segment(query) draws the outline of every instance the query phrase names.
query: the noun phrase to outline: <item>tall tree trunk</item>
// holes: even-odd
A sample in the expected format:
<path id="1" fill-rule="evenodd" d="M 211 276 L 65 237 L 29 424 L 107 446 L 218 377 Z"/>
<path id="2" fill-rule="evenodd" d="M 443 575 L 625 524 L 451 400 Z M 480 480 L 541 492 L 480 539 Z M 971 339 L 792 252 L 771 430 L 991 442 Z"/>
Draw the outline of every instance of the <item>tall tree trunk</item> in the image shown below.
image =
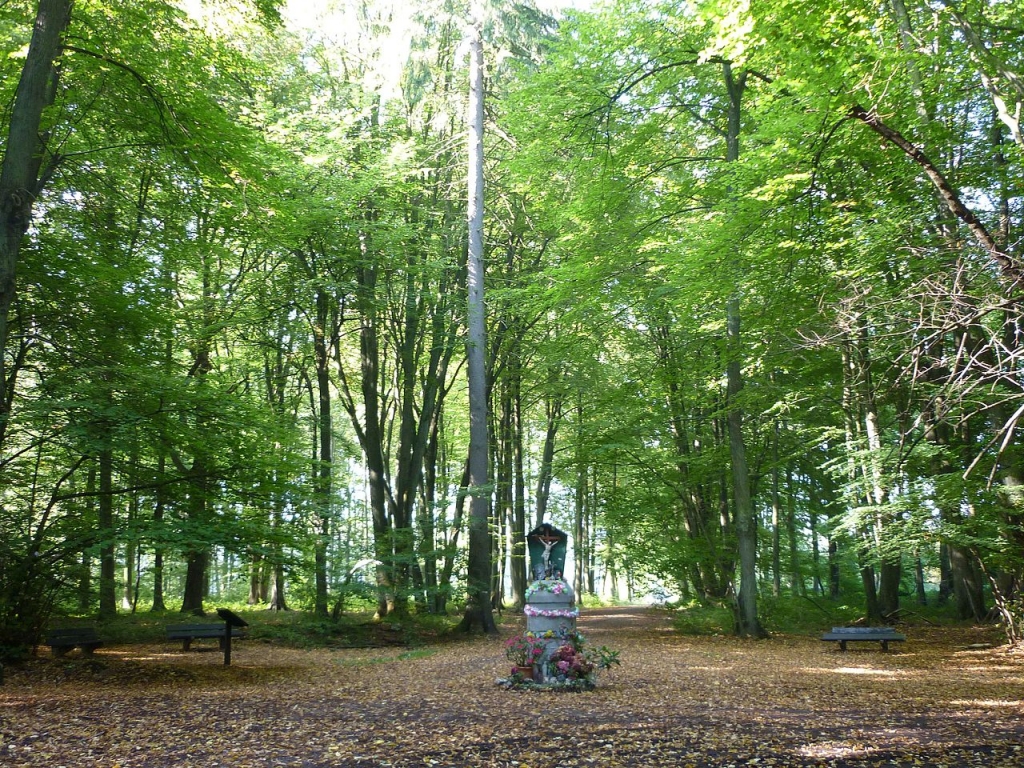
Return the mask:
<path id="1" fill-rule="evenodd" d="M 126 525 L 129 534 L 125 546 L 124 564 L 122 569 L 123 579 L 121 597 L 121 608 L 126 611 L 134 613 L 136 608 L 138 593 L 138 577 L 137 568 L 138 562 L 141 558 L 142 550 L 135 531 L 139 514 L 139 492 L 131 492 L 128 502 Z M 133 446 L 131 461 L 131 477 L 129 485 L 133 487 L 137 486 L 139 462 L 137 448 Z"/>
<path id="2" fill-rule="evenodd" d="M 536 500 L 536 526 L 540 526 L 545 521 L 553 476 L 553 464 L 557 431 L 561 417 L 562 404 L 563 400 L 561 394 L 545 398 L 546 423 L 545 434 L 538 473 Z"/>
<path id="3" fill-rule="evenodd" d="M 901 574 L 901 560 L 899 551 L 887 545 L 893 521 L 891 512 L 886 508 L 890 492 L 882 468 L 880 422 L 874 388 L 868 344 L 869 334 L 863 314 L 855 316 L 853 332 L 844 340 L 843 351 L 845 378 L 843 397 L 847 450 L 850 465 L 849 480 L 860 505 L 874 509 L 874 520 L 860 531 L 858 558 L 865 592 L 866 614 L 869 619 L 876 621 L 899 610 L 899 585 Z M 880 574 L 876 573 L 875 560 L 880 563 Z"/>
<path id="4" fill-rule="evenodd" d="M 790 588 L 793 595 L 806 595 L 806 588 L 800 565 L 800 560 L 798 552 L 796 509 L 796 491 L 794 484 L 793 467 L 788 463 L 786 471 L 786 527 L 788 544 L 789 558 Z"/>
<path id="5" fill-rule="evenodd" d="M 164 595 L 164 550 L 162 546 L 155 546 L 154 551 L 153 580 L 153 601 L 151 610 L 155 612 L 162 612 L 166 610 Z M 163 484 L 156 489 L 156 497 L 153 514 L 154 527 L 159 531 L 163 524 L 166 501 L 166 495 Z M 161 453 L 158 462 L 158 476 L 163 477 L 166 467 L 166 457 Z"/>
<path id="6" fill-rule="evenodd" d="M 392 561 L 391 529 L 387 511 L 387 471 L 384 450 L 384 436 L 381 427 L 379 409 L 379 372 L 380 360 L 376 300 L 377 271 L 373 265 L 359 268 L 359 302 L 362 321 L 360 333 L 361 386 L 363 410 L 363 422 L 359 431 L 367 468 L 378 587 L 378 617 L 385 617 L 389 611 L 389 596 L 394 587 L 390 565 Z M 364 238 L 364 253 L 368 250 Z"/>
<path id="7" fill-rule="evenodd" d="M 824 593 L 823 585 L 821 580 L 819 535 L 818 524 L 818 513 L 815 499 L 811 497 L 809 505 L 809 517 L 810 539 L 812 550 L 811 554 L 812 580 L 812 593 L 819 596 Z"/>
<path id="8" fill-rule="evenodd" d="M 203 606 L 206 590 L 206 571 L 209 558 L 208 549 L 193 549 L 186 554 L 186 575 L 181 612 L 201 615 L 205 614 Z"/>
<path id="9" fill-rule="evenodd" d="M 757 605 L 756 559 L 757 555 L 757 522 L 750 491 L 750 483 L 743 432 L 743 415 L 738 399 L 743 386 L 741 361 L 740 306 L 738 294 L 734 293 L 726 301 L 727 341 L 726 387 L 727 391 L 727 424 L 737 546 L 740 564 L 740 585 L 737 595 L 736 634 L 745 637 L 764 637 L 766 634 L 759 621 Z M 741 107 L 747 72 L 735 74 L 730 62 L 723 62 L 723 75 L 729 100 L 726 135 L 726 163 L 734 163 L 740 159 Z"/>
<path id="10" fill-rule="evenodd" d="M 90 611 L 92 604 L 92 559 L 86 551 L 81 554 L 79 577 L 77 587 L 77 597 L 78 611 L 83 614 Z"/>
<path id="11" fill-rule="evenodd" d="M 425 597 L 427 601 L 427 610 L 432 613 L 438 613 L 438 567 L 439 551 L 435 518 L 437 503 L 437 469 L 441 456 L 440 444 L 439 440 L 443 409 L 439 407 L 435 413 L 430 428 L 430 436 L 424 458 L 424 476 L 421 502 L 418 509 L 418 517 L 420 558 L 423 562 L 423 576 Z"/>
<path id="12" fill-rule="evenodd" d="M 439 591 L 436 611 L 440 613 L 444 612 L 450 584 L 458 557 L 458 541 L 463 529 L 468 497 L 468 490 L 470 478 L 468 455 L 459 486 L 450 534 L 443 545 L 443 561 L 439 580 Z"/>
<path id="13" fill-rule="evenodd" d="M 468 215 L 469 233 L 468 280 L 468 320 L 467 365 L 469 385 L 470 435 L 469 464 L 470 530 L 467 596 L 467 604 L 461 627 L 467 632 L 476 627 L 489 634 L 497 633 L 490 605 L 489 587 L 491 546 L 489 530 L 489 506 L 487 389 L 485 357 L 486 346 L 484 289 L 483 237 L 484 191 L 483 164 L 483 52 L 480 17 L 475 12 L 470 27 L 469 149 Z"/>
<path id="14" fill-rule="evenodd" d="M 497 474 L 495 480 L 495 497 L 497 509 L 496 517 L 500 529 L 497 533 L 499 541 L 503 541 L 510 557 L 513 549 L 514 513 L 514 487 L 513 474 L 514 470 L 513 432 L 512 378 L 516 375 L 513 370 L 514 364 L 508 355 L 506 361 L 506 376 L 499 389 L 499 412 L 495 444 L 496 456 L 494 463 Z M 504 577 L 499 575 L 492 582 L 492 591 L 502 590 Z M 502 604 L 502 600 L 492 593 L 492 607 L 499 608 Z M 499 551 L 500 564 L 504 566 L 505 557 Z M 495 567 L 496 576 L 505 568 L 498 568 L 496 562 Z"/>
<path id="15" fill-rule="evenodd" d="M 938 601 L 940 605 L 945 604 L 953 593 L 953 581 L 952 570 L 950 560 L 949 545 L 945 542 L 941 542 L 939 548 L 939 571 L 940 577 L 938 595 Z"/>
<path id="16" fill-rule="evenodd" d="M 773 596 L 779 597 L 781 593 L 781 542 L 782 514 L 780 492 L 780 474 L 778 465 L 779 455 L 778 447 L 779 427 L 777 420 L 773 425 L 772 448 L 771 493 L 772 536 L 772 588 Z"/>
<path id="17" fill-rule="evenodd" d="M 593 479 L 590 483 L 591 491 L 585 513 L 584 537 L 586 558 L 586 592 L 596 596 L 596 571 L 597 567 L 596 552 L 596 536 L 595 531 L 596 519 L 596 511 L 598 507 L 598 478 L 595 470 Z"/>
<path id="18" fill-rule="evenodd" d="M 526 493 L 524 459 L 524 438 L 525 426 L 523 422 L 522 407 L 521 378 L 517 362 L 517 368 L 512 399 L 513 415 L 513 474 L 514 478 L 512 515 L 510 523 L 511 567 L 512 602 L 519 610 L 525 606 L 528 577 L 527 571 L 526 520 Z"/>
<path id="19" fill-rule="evenodd" d="M 882 616 L 886 618 L 892 617 L 898 612 L 900 605 L 900 596 L 899 592 L 902 575 L 902 558 L 897 555 L 887 555 L 882 561 L 880 566 L 878 598 L 879 602 L 879 610 Z"/>
<path id="20" fill-rule="evenodd" d="M 742 637 L 764 637 L 766 633 L 760 624 L 757 607 L 756 560 L 757 542 L 757 523 L 751 498 L 744 438 L 742 432 L 742 411 L 737 401 L 742 387 L 742 379 L 738 351 L 740 347 L 740 320 L 738 299 L 731 297 L 727 303 L 728 332 L 731 351 L 727 364 L 727 383 L 729 407 L 727 416 L 732 474 L 732 485 L 740 568 L 740 586 L 737 596 L 737 622 L 736 633 Z"/>
<path id="21" fill-rule="evenodd" d="M 317 414 L 318 454 L 314 474 L 314 494 L 316 510 L 316 524 L 314 550 L 315 589 L 314 608 L 315 614 L 325 618 L 328 614 L 327 546 L 330 540 L 330 528 L 333 517 L 332 479 L 333 473 L 333 433 L 331 385 L 329 371 L 328 334 L 327 329 L 331 318 L 329 293 L 322 288 L 318 288 L 316 296 L 317 319 L 313 334 L 317 389 Z"/>
<path id="22" fill-rule="evenodd" d="M 117 611 L 116 586 L 115 530 L 112 477 L 113 453 L 109 444 L 109 432 L 105 440 L 108 444 L 103 447 L 99 455 L 99 477 L 98 522 L 100 542 L 99 616 L 104 619 L 109 619 L 115 616 Z"/>
<path id="23" fill-rule="evenodd" d="M 955 605 L 957 618 L 962 620 L 969 619 L 979 621 L 985 618 L 986 612 L 984 597 L 984 579 L 976 559 L 968 549 L 950 544 L 949 550 Z"/>
<path id="24" fill-rule="evenodd" d="M 584 520 L 587 500 L 588 486 L 588 475 L 587 466 L 582 452 L 584 416 L 582 402 L 577 404 L 576 469 L 576 485 L 574 497 L 573 535 L 575 548 L 573 586 L 577 595 L 581 597 L 586 588 L 584 580 L 585 565 L 585 524 Z"/>
<path id="25" fill-rule="evenodd" d="M 828 569 L 829 597 L 835 601 L 841 596 L 841 585 L 840 570 L 838 552 L 838 543 L 834 536 L 828 541 Z"/>
<path id="26" fill-rule="evenodd" d="M 182 605 L 180 611 L 184 613 L 190 612 L 199 615 L 204 613 L 203 605 L 208 589 L 208 578 L 207 569 L 210 559 L 210 545 L 205 539 L 206 529 L 210 522 L 210 500 L 208 496 L 210 483 L 209 474 L 205 460 L 200 457 L 195 457 L 190 471 L 191 479 L 188 488 L 187 508 L 188 522 L 193 533 L 187 547 L 186 556 L 187 563 Z"/>
<path id="27" fill-rule="evenodd" d="M 927 606 L 927 598 L 924 565 L 919 551 L 915 556 L 915 587 L 918 605 Z"/>
<path id="28" fill-rule="evenodd" d="M 870 622 L 875 622 L 880 621 L 883 617 L 879 604 L 876 582 L 875 567 L 862 561 L 867 555 L 863 552 L 858 556 L 861 561 L 860 571 L 865 597 L 865 618 Z"/>
<path id="29" fill-rule="evenodd" d="M 91 610 L 93 597 L 92 592 L 93 577 L 92 566 L 93 559 L 86 548 L 82 554 L 81 564 L 82 565 L 78 587 L 78 600 L 80 612 L 85 613 Z M 94 520 L 99 521 L 96 500 L 96 484 L 97 470 L 95 462 L 90 462 L 86 478 L 86 518 L 90 524 Z M 100 528 L 97 521 L 96 529 Z"/>
<path id="30" fill-rule="evenodd" d="M 271 493 L 270 503 L 271 507 L 270 516 L 272 535 L 274 542 L 270 559 L 265 565 L 269 570 L 269 574 L 271 578 L 267 609 L 273 611 L 287 611 L 285 570 L 284 565 L 284 554 L 281 542 L 283 538 L 281 530 L 286 523 L 285 518 L 286 500 L 282 494 L 276 490 Z"/>
<path id="31" fill-rule="evenodd" d="M 267 596 L 264 588 L 264 579 L 263 575 L 266 562 L 264 555 L 260 552 L 253 552 L 249 565 L 249 587 L 247 600 L 247 604 L 252 606 L 261 604 L 266 601 Z"/>
<path id="32" fill-rule="evenodd" d="M 267 609 L 273 611 L 288 611 L 285 592 L 285 579 L 284 564 L 279 560 L 274 564 L 273 571 L 273 575 Z"/>
<path id="33" fill-rule="evenodd" d="M 0 444 L 4 440 L 12 408 L 13 372 L 7 370 L 10 310 L 16 294 L 16 274 L 21 245 L 31 221 L 33 205 L 56 167 L 59 157 L 55 152 L 47 157 L 49 131 L 43 128 L 43 111 L 55 101 L 59 74 L 57 62 L 61 49 L 61 39 L 71 19 L 72 0 L 39 0 L 34 28 L 10 113 L 10 120 L 0 171 Z"/>

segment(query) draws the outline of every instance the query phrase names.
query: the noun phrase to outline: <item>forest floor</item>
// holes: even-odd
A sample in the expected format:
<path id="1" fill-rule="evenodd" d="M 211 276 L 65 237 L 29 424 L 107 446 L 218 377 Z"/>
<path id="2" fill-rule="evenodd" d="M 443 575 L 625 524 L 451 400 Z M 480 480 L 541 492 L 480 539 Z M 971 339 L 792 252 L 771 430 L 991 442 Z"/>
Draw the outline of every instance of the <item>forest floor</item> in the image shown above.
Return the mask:
<path id="1" fill-rule="evenodd" d="M 23 668 L 9 671 L 0 693 L 0 766 L 160 768 L 171 766 L 347 768 L 443 766 L 541 768 L 584 766 L 785 766 L 810 767 L 925 766 L 1006 768 L 1024 766 L 1024 654 L 978 645 L 999 642 L 990 629 L 907 627 L 908 641 L 884 654 L 875 643 L 857 643 L 844 653 L 815 637 L 781 635 L 765 641 L 743 641 L 730 637 L 677 635 L 664 611 L 637 608 L 585 609 L 578 626 L 591 643 L 619 649 L 622 665 L 603 674 L 595 691 L 582 693 L 506 690 L 494 682 L 509 672 L 499 640 L 479 638 L 412 649 L 296 650 L 249 641 L 235 642 L 230 668 L 214 645 L 184 653 L 173 643 L 104 647 L 90 659 L 50 660 L 46 651 Z M 521 629 L 521 621 L 506 616 L 502 637 Z"/>

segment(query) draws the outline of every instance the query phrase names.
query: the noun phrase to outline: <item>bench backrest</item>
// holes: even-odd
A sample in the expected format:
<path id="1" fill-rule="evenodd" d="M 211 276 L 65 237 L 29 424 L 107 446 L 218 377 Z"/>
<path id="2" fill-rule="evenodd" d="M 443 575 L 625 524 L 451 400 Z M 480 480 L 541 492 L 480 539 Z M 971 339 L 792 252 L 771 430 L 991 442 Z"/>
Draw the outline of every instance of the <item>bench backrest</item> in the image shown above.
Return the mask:
<path id="1" fill-rule="evenodd" d="M 831 632 L 835 634 L 897 634 L 892 628 L 888 627 L 832 627 Z"/>
<path id="2" fill-rule="evenodd" d="M 74 640 L 89 641 L 99 639 L 95 628 L 89 627 L 71 628 L 54 629 L 47 632 L 47 640 L 63 640 L 67 641 Z"/>
<path id="3" fill-rule="evenodd" d="M 192 637 L 200 638 L 223 637 L 225 633 L 225 624 L 216 624 L 205 623 L 201 624 L 168 625 L 165 630 L 169 639 L 184 639 Z M 246 635 L 244 629 L 237 627 L 231 627 L 231 637 L 242 637 Z"/>

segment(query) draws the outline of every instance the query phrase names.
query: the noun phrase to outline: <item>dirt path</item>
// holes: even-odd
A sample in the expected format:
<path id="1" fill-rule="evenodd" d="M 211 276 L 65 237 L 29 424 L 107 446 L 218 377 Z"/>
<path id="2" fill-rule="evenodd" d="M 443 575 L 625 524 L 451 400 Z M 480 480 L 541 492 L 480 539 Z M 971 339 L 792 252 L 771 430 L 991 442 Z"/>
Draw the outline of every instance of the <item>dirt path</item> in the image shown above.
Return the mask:
<path id="1" fill-rule="evenodd" d="M 620 649 L 623 665 L 604 676 L 595 692 L 577 694 L 504 690 L 493 682 L 508 671 L 499 641 L 483 639 L 414 650 L 299 651 L 246 642 L 236 645 L 232 667 L 224 668 L 216 650 L 183 654 L 169 645 L 104 648 L 94 660 L 38 661 L 0 686 L 0 766 L 163 768 L 167 766 L 279 766 L 351 768 L 431 766 L 517 768 L 566 768 L 573 766 L 790 766 L 825 768 L 909 766 L 1012 768 L 1024 765 L 1024 659 L 997 649 L 970 649 L 983 636 L 974 631 L 909 630 L 906 646 L 887 654 L 866 646 L 843 654 L 814 637 L 778 637 L 758 643 L 723 637 L 683 637 L 674 633 L 666 613 L 632 608 L 585 610 L 579 626 L 592 642 Z M 519 623 L 507 617 L 503 635 L 511 634 Z"/>

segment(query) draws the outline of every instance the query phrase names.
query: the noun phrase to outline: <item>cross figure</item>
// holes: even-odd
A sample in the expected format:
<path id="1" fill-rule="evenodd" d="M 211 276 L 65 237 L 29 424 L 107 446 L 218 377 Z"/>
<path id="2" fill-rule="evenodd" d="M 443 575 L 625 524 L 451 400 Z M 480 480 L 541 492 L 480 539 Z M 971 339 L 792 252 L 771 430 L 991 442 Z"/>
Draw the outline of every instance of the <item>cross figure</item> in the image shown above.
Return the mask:
<path id="1" fill-rule="evenodd" d="M 550 561 L 551 551 L 556 543 L 560 540 L 558 537 L 547 535 L 537 534 L 534 538 L 540 541 L 544 547 L 544 551 L 542 554 L 542 560 L 545 578 L 551 577 L 552 572 Z"/>

